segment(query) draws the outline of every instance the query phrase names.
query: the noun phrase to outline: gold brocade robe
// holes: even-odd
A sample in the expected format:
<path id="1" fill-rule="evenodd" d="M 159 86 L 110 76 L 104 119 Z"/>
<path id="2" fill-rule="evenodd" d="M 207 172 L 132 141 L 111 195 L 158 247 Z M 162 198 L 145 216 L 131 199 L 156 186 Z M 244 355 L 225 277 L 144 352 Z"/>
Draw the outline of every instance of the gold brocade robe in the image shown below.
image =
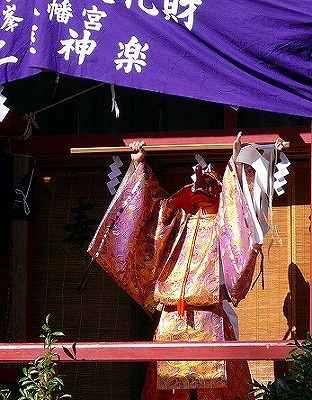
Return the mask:
<path id="1" fill-rule="evenodd" d="M 219 247 L 216 227 L 217 215 L 204 214 L 200 209 L 195 216 L 183 213 L 183 218 L 180 224 L 178 233 L 173 243 L 170 247 L 171 251 L 166 260 L 162 260 L 162 268 L 155 283 L 154 298 L 162 307 L 161 317 L 154 338 L 159 341 L 225 341 L 221 303 L 220 288 Z M 221 387 L 225 385 L 225 363 L 221 361 L 159 361 L 157 365 L 157 387 L 161 389 L 192 388 Z M 177 309 L 177 301 L 183 298 L 187 304 L 184 316 L 179 315 Z M 170 201 L 164 200 L 160 207 L 168 210 Z M 160 231 L 166 230 L 166 225 Z M 158 234 L 162 236 L 162 232 Z"/>
<path id="2" fill-rule="evenodd" d="M 152 172 L 146 164 L 141 163 L 116 196 L 104 217 L 87 251 L 117 282 L 127 292 L 151 314 L 157 306 L 162 312 L 155 336 L 155 340 L 174 341 L 215 341 L 234 340 L 235 336 L 223 302 L 229 300 L 235 305 L 246 295 L 250 286 L 256 258 L 254 246 L 251 217 L 237 178 L 234 165 L 231 160 L 224 174 L 219 210 L 216 215 L 206 214 L 200 211 L 195 215 L 191 215 L 176 207 L 173 200 L 160 188 Z M 222 387 L 226 385 L 226 372 L 225 363 L 221 361 L 167 361 L 158 363 L 158 389 L 180 389 Z M 181 297 L 186 301 L 186 310 L 183 316 L 177 314 L 177 302 Z"/>

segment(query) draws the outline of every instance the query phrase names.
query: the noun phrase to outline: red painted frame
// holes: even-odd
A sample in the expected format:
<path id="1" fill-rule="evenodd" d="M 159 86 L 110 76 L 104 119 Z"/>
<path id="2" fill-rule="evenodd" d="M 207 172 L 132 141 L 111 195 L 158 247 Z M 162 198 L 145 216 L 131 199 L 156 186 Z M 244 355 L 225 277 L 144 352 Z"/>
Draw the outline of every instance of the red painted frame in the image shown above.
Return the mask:
<path id="1" fill-rule="evenodd" d="M 175 343 L 149 342 L 128 342 L 60 343 L 56 345 L 55 350 L 61 361 L 67 362 L 80 361 L 141 361 L 164 360 L 211 359 L 279 360 L 287 358 L 291 349 L 286 341 L 269 342 L 265 341 L 257 342 L 240 342 L 208 343 Z M 70 147 L 91 147 L 109 145 L 113 146 L 126 145 L 131 141 L 136 139 L 146 141 L 149 145 L 195 143 L 193 144 L 208 143 L 216 143 L 229 144 L 233 142 L 235 135 L 228 135 L 228 130 L 220 130 L 193 132 L 166 132 L 162 134 L 158 132 L 154 136 L 150 133 L 142 134 L 138 137 L 133 134 L 113 135 L 99 135 L 33 136 L 25 141 L 15 141 L 12 145 L 12 152 L 32 154 L 41 156 L 50 155 L 70 154 Z M 247 129 L 248 133 L 244 134 L 244 142 L 274 142 L 279 135 L 286 141 L 290 141 L 292 146 L 311 146 L 312 138 L 312 132 L 307 132 L 307 127 L 289 127 L 285 128 L 257 129 Z M 44 353 L 41 343 L 0 343 L 0 362 L 12 363 L 29 361 Z M 310 332 L 312 332 L 312 289 L 310 284 Z M 31 310 L 28 310 L 29 314 L 27 319 L 31 321 Z M 310 253 L 312 261 L 312 239 L 311 241 Z M 312 262 L 311 264 L 310 276 L 312 277 Z M 231 130 L 237 132 L 236 128 Z"/>

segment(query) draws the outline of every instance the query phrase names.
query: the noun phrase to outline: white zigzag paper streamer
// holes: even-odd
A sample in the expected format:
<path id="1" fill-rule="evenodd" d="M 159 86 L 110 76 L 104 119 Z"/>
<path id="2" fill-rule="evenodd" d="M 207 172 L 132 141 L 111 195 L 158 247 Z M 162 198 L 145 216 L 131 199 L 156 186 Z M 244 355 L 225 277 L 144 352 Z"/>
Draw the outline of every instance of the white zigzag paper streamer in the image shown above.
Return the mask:
<path id="1" fill-rule="evenodd" d="M 290 162 L 286 156 L 283 152 L 280 152 L 280 160 L 281 161 L 276 164 L 276 170 L 274 174 L 274 176 L 275 180 L 273 184 L 275 192 L 280 196 L 281 195 L 285 193 L 283 186 L 287 184 L 287 182 L 285 178 L 289 173 L 288 168 L 290 166 Z"/>
<path id="2" fill-rule="evenodd" d="M 108 183 L 107 182 L 107 186 L 111 194 L 114 195 L 116 192 L 116 188 L 120 182 L 117 177 L 122 174 L 121 173 L 120 168 L 123 164 L 121 160 L 118 156 L 114 156 L 112 157 L 114 162 L 109 166 L 111 170 L 111 171 L 108 175 L 109 179 L 110 179 Z"/>
<path id="3" fill-rule="evenodd" d="M 5 96 L 1 94 L 4 88 L 1 84 L 0 87 L 0 122 L 2 122 L 8 113 L 10 109 L 4 105 L 4 102 L 7 100 Z"/>

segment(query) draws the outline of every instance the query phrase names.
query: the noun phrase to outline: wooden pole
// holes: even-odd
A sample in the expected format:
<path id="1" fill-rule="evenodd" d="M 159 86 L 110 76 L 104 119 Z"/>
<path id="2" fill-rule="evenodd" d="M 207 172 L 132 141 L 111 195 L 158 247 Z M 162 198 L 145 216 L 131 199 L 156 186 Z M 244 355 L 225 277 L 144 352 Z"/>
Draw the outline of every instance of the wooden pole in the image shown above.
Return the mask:
<path id="1" fill-rule="evenodd" d="M 228 149 L 232 149 L 233 145 L 232 143 L 218 143 L 214 144 L 210 143 L 211 144 L 180 144 L 158 145 L 144 145 L 144 149 L 149 152 L 166 151 L 192 151 L 213 150 Z M 71 153 L 128 153 L 132 150 L 127 146 L 108 146 L 104 147 L 97 147 L 75 148 L 70 149 Z M 286 142 L 281 139 L 277 139 L 276 142 L 280 144 L 282 149 L 284 147 L 289 147 L 289 142 Z"/>
<path id="2" fill-rule="evenodd" d="M 179 145 L 175 144 L 169 145 L 150 145 L 144 146 L 144 149 L 149 152 L 166 151 L 198 151 L 207 150 L 232 149 L 232 143 L 230 144 L 183 144 Z M 131 151 L 130 147 L 124 146 L 107 146 L 105 147 L 95 147 L 75 148 L 71 148 L 69 152 L 74 153 L 119 153 L 128 153 Z"/>

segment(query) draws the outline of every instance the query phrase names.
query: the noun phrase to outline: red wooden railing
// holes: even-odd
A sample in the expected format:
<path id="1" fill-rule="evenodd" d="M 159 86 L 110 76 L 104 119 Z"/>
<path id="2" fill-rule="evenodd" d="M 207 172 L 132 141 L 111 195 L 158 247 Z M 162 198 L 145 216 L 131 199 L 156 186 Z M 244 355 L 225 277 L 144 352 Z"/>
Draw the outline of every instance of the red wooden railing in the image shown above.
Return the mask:
<path id="1" fill-rule="evenodd" d="M 287 359 L 292 348 L 289 343 L 284 341 L 266 342 L 265 341 L 253 342 L 227 342 L 174 342 L 110 342 L 56 343 L 55 350 L 61 362 L 70 362 L 77 361 L 81 362 L 136 361 L 175 360 L 220 360 L 224 359 L 269 360 Z M 10 363 L 23 362 L 27 362 L 45 353 L 42 343 L 2 343 L 0 346 L 0 362 Z"/>

